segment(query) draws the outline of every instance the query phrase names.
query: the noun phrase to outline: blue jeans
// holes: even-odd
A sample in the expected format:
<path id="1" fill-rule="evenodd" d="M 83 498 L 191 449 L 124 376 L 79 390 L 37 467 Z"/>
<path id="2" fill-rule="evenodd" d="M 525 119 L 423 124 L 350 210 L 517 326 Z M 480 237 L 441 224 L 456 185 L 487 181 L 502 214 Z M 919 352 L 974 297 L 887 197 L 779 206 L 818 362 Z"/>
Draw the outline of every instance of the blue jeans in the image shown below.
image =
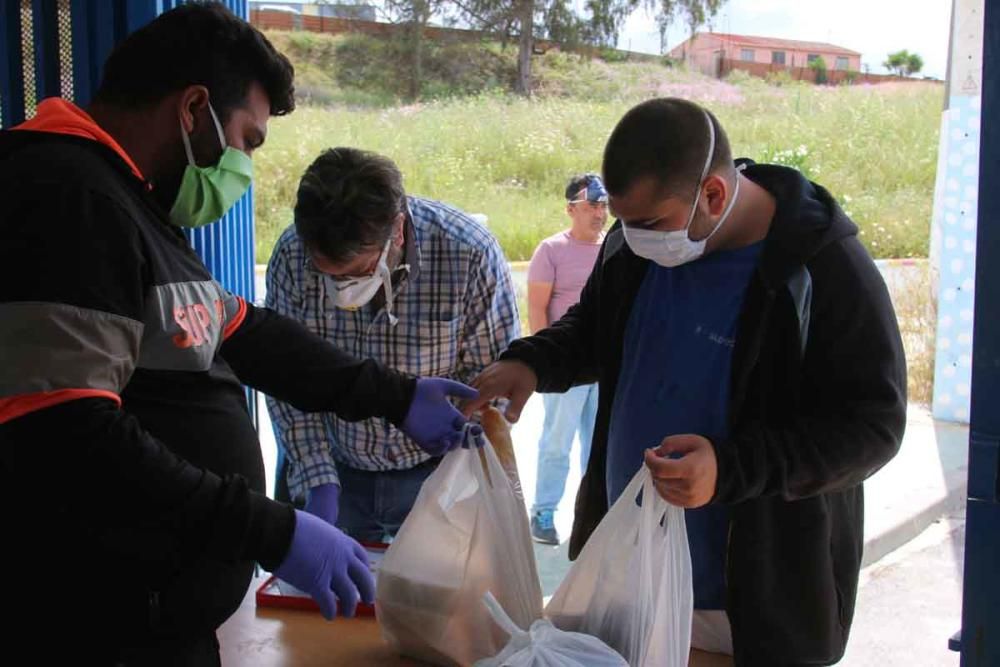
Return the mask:
<path id="1" fill-rule="evenodd" d="M 359 470 L 342 465 L 338 466 L 338 473 L 341 485 L 341 493 L 337 526 L 354 539 L 365 542 L 386 542 L 396 534 L 412 508 L 423 483 L 437 467 L 441 458 L 436 458 L 406 470 L 380 472 Z"/>
<path id="2" fill-rule="evenodd" d="M 424 481 L 435 470 L 441 459 L 435 458 L 408 470 L 379 472 L 354 469 L 342 464 L 337 467 L 341 488 L 337 526 L 356 540 L 369 542 L 382 543 L 395 536 L 413 505 Z M 274 427 L 277 446 L 275 500 L 294 504 L 299 509 L 304 509 L 305 497 L 291 498 L 287 482 L 287 453 L 283 445 L 279 430 Z"/>
<path id="3" fill-rule="evenodd" d="M 539 445 L 535 500 L 532 513 L 543 511 L 555 511 L 562 497 L 570 466 L 569 458 L 575 434 L 579 432 L 581 447 L 580 457 L 581 469 L 585 471 L 590 451 L 598 404 L 598 389 L 596 384 L 573 387 L 563 394 L 543 394 L 545 413 L 544 425 Z"/>

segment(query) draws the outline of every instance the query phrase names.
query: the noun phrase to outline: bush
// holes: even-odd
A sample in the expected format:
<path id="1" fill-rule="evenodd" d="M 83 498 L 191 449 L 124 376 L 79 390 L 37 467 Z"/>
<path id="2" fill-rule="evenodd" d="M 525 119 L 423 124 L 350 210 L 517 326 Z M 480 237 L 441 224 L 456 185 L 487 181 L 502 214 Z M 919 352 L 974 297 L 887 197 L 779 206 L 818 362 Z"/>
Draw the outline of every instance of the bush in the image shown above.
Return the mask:
<path id="1" fill-rule="evenodd" d="M 394 50 L 391 42 L 363 35 L 351 35 L 344 38 L 336 47 L 335 53 L 337 62 L 336 81 L 340 87 L 372 91 L 395 97 L 402 96 L 405 81 L 399 71 L 399 64 L 395 57 Z"/>
<path id="2" fill-rule="evenodd" d="M 827 67 L 824 59 L 820 56 L 809 63 L 808 68 L 814 72 L 814 80 L 816 84 L 821 85 L 825 84 L 827 81 Z"/>
<path id="3" fill-rule="evenodd" d="M 628 52 L 606 47 L 602 47 L 599 51 L 599 57 L 607 63 L 617 63 L 626 62 L 630 59 Z"/>
<path id="4" fill-rule="evenodd" d="M 799 82 L 795 80 L 789 71 L 785 69 L 769 72 L 765 77 L 765 81 L 770 85 L 777 87 L 785 87 L 794 85 Z"/>
<path id="5" fill-rule="evenodd" d="M 729 72 L 725 78 L 726 82 L 733 85 L 741 85 L 749 83 L 753 78 L 749 72 L 739 69 L 734 69 Z"/>
<path id="6" fill-rule="evenodd" d="M 497 88 L 510 88 L 516 76 L 516 64 L 512 53 L 504 53 L 490 45 L 461 42 L 439 42 L 427 40 L 423 43 L 421 99 L 437 99 L 474 94 Z M 341 87 L 376 92 L 381 95 L 401 99 L 406 96 L 411 75 L 411 49 L 404 39 L 389 41 L 362 35 L 353 35 L 344 39 L 336 48 L 337 82 Z"/>

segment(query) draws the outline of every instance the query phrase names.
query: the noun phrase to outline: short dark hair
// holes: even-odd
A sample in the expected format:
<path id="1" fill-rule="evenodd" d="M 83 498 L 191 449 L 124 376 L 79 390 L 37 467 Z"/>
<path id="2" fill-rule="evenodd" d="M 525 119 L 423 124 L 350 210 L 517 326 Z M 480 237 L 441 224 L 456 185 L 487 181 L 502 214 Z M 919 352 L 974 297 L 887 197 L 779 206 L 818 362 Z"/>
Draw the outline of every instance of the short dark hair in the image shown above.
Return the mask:
<path id="1" fill-rule="evenodd" d="M 627 112 L 612 131 L 605 148 L 602 167 L 606 189 L 613 195 L 623 195 L 642 178 L 653 177 L 667 194 L 689 194 L 695 189 L 705 163 L 710 140 L 706 114 L 714 126 L 716 140 L 711 169 L 733 164 L 730 146 L 727 135 L 713 114 L 697 104 L 679 98 L 658 98 L 641 103 Z"/>
<path id="2" fill-rule="evenodd" d="M 575 199 L 582 189 L 587 188 L 596 174 L 588 173 L 573 176 L 568 183 L 565 190 L 565 198 L 569 201 Z"/>
<path id="3" fill-rule="evenodd" d="M 304 245 L 333 263 L 353 258 L 364 247 L 384 245 L 392 233 L 394 219 L 406 206 L 401 174 L 393 161 L 378 154 L 353 148 L 337 147 L 325 151 L 308 167 L 299 184 L 294 216 L 296 230 Z"/>
<path id="4" fill-rule="evenodd" d="M 260 84 L 268 96 L 271 116 L 289 114 L 294 108 L 293 67 L 285 56 L 278 52 L 262 33 L 217 2 L 189 2 L 164 13 L 129 36 L 114 49 L 104 66 L 102 82 L 95 96 L 96 101 L 123 107 L 152 105 L 173 92 L 191 85 L 204 85 L 209 91 L 212 104 L 224 122 L 232 110 L 245 104 L 251 85 L 255 82 Z"/>

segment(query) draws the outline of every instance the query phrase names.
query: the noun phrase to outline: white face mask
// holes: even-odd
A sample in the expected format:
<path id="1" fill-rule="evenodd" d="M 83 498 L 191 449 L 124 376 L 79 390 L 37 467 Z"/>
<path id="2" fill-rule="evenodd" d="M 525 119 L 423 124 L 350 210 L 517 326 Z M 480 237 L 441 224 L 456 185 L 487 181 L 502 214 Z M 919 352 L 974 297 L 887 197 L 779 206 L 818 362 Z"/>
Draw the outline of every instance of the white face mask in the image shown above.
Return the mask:
<path id="1" fill-rule="evenodd" d="M 387 241 L 379 258 L 375 271 L 371 276 L 367 276 L 342 280 L 337 280 L 328 275 L 324 276 L 328 293 L 336 307 L 346 310 L 357 310 L 370 302 L 382 287 L 385 292 L 386 309 L 391 324 L 396 325 L 396 317 L 392 314 L 393 298 L 391 272 L 387 265 L 388 252 L 392 242 L 392 236 Z"/>
<path id="2" fill-rule="evenodd" d="M 710 139 L 708 154 L 698 185 L 694 203 L 685 228 L 679 230 L 667 231 L 634 228 L 627 226 L 622 227 L 627 244 L 635 254 L 665 267 L 675 267 L 692 261 L 702 256 L 709 238 L 716 233 L 730 214 L 739 194 L 740 179 L 737 177 L 733 193 L 725 210 L 713 230 L 703 239 L 694 241 L 689 238 L 689 231 L 696 214 L 701 193 L 702 183 L 708 174 L 715 147 L 715 136 L 714 125 L 706 111 L 705 116 L 708 123 Z"/>

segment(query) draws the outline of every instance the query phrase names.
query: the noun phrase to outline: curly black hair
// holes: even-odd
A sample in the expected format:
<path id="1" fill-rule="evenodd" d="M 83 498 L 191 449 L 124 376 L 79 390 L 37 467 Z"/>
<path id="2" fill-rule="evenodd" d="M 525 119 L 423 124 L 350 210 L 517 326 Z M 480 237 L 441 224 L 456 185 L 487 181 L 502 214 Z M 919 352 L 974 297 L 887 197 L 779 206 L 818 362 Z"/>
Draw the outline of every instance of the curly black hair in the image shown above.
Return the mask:
<path id="1" fill-rule="evenodd" d="M 218 2 L 191 2 L 166 12 L 127 37 L 113 50 L 104 67 L 102 81 L 94 100 L 123 107 L 151 105 L 173 92 L 198 83 L 207 87 L 213 105 L 224 120 L 233 109 L 244 106 L 251 84 L 259 83 L 268 96 L 271 116 L 289 114 L 294 108 L 294 69 L 286 57 L 276 50 L 262 33 Z"/>

